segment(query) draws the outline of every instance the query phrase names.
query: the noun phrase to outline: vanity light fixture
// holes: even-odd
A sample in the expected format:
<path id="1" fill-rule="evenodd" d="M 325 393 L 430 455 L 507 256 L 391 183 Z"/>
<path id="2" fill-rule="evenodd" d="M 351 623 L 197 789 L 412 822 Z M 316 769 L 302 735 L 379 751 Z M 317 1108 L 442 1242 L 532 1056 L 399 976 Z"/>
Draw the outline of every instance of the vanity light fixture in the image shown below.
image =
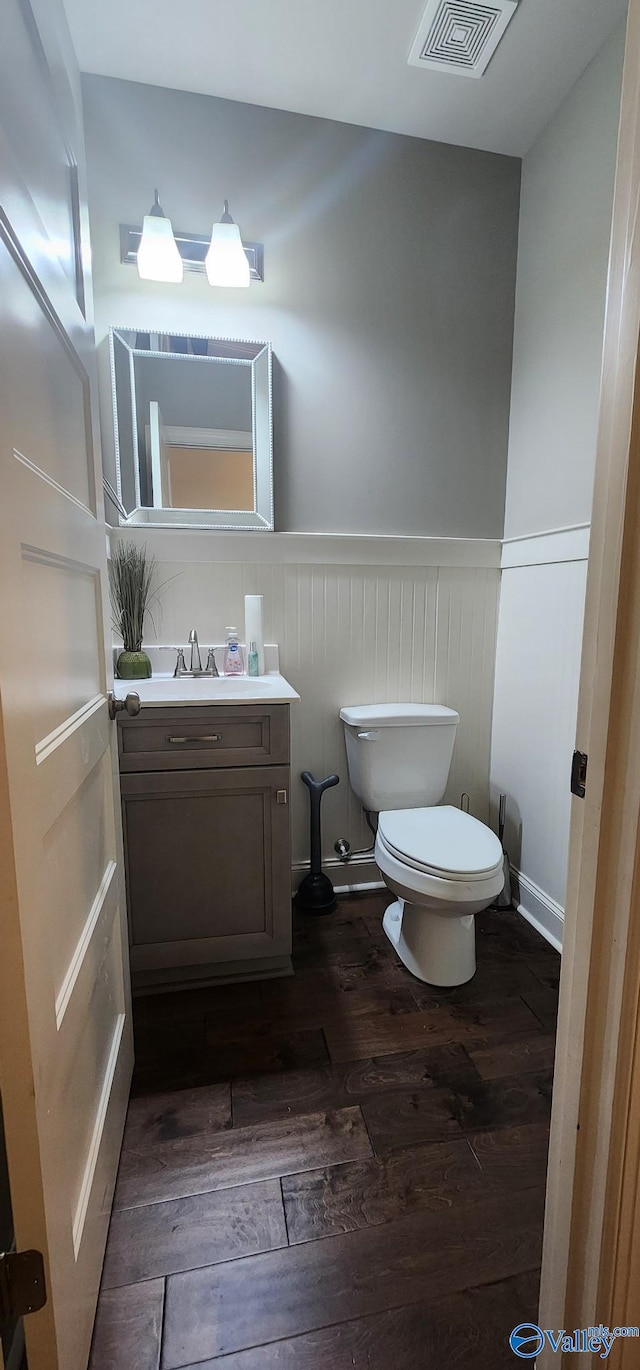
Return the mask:
<path id="1" fill-rule="evenodd" d="M 120 262 L 137 266 L 143 279 L 177 282 L 182 281 L 181 266 L 183 271 L 209 275 L 212 284 L 228 286 L 234 284 L 243 285 L 264 279 L 264 249 L 262 243 L 242 241 L 239 230 L 228 213 L 225 201 L 225 214 L 220 223 L 214 224 L 213 233 L 207 236 L 174 230 L 158 204 L 156 191 L 156 202 L 152 210 L 144 219 L 144 225 L 120 224 Z M 167 242 L 172 256 L 171 276 L 166 269 L 157 270 L 158 244 L 161 239 L 163 248 Z M 232 279 L 228 269 L 229 245 L 232 241 L 235 250 L 238 243 L 242 256 L 235 255 L 240 279 Z M 218 274 L 218 243 L 224 233 L 227 270 Z M 248 263 L 248 279 L 243 257 Z M 211 260 L 212 277 L 207 266 Z M 153 247 L 148 252 L 147 243 L 152 243 Z M 179 263 L 173 250 L 177 251 Z"/>
<path id="2" fill-rule="evenodd" d="M 206 274 L 210 285 L 216 287 L 248 287 L 250 283 L 250 267 L 242 242 L 240 231 L 229 213 L 228 202 L 225 199 L 222 219 L 213 225 L 211 243 L 205 261 Z"/>
<path id="3" fill-rule="evenodd" d="M 156 188 L 154 203 L 148 214 L 144 217 L 141 237 L 136 256 L 138 272 L 141 279 L 169 283 L 181 283 L 183 279 L 183 262 L 175 239 L 171 222 L 164 212 L 159 202 L 158 190 Z"/>

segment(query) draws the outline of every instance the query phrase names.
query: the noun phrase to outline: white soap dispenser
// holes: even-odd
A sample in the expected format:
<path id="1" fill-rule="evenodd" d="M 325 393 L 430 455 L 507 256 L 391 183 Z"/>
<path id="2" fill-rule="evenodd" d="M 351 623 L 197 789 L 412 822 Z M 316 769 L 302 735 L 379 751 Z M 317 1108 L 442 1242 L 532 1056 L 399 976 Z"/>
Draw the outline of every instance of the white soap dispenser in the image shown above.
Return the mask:
<path id="1" fill-rule="evenodd" d="M 237 628 L 234 626 L 228 626 L 226 630 L 227 637 L 224 654 L 223 671 L 224 675 L 233 677 L 244 675 L 244 666 L 242 650 L 239 644 Z"/>

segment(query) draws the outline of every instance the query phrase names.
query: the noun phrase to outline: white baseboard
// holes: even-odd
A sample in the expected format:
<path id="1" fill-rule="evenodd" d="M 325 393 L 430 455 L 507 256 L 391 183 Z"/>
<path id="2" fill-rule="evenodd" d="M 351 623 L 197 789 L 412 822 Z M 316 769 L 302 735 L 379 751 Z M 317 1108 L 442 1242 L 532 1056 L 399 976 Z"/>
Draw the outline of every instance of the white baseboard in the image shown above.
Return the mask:
<path id="1" fill-rule="evenodd" d="M 349 862 L 342 862 L 334 857 L 323 860 L 323 869 L 333 883 L 336 893 L 343 894 L 384 889 L 385 887 L 373 857 L 366 855 L 354 855 Z M 309 862 L 297 861 L 292 864 L 292 890 L 296 891 L 301 880 L 309 870 Z"/>
<path id="2" fill-rule="evenodd" d="M 564 910 L 533 882 L 516 869 L 512 869 L 512 876 L 519 892 L 518 912 L 558 951 L 562 951 L 564 920 Z M 386 888 L 373 857 L 363 855 L 354 857 L 348 863 L 340 862 L 336 857 L 323 860 L 323 869 L 331 880 L 337 894 L 345 894 L 381 890 Z M 296 891 L 301 880 L 309 869 L 309 862 L 298 861 L 292 864 L 292 894 Z"/>
<path id="3" fill-rule="evenodd" d="M 369 882 L 356 882 L 349 884 L 334 884 L 334 889 L 336 894 L 347 894 L 382 891 L 387 888 L 383 880 L 379 879 Z"/>
<path id="4" fill-rule="evenodd" d="M 520 871 L 513 869 L 512 874 L 518 890 L 517 910 L 558 952 L 562 952 L 564 924 L 564 909 L 538 886 Z"/>

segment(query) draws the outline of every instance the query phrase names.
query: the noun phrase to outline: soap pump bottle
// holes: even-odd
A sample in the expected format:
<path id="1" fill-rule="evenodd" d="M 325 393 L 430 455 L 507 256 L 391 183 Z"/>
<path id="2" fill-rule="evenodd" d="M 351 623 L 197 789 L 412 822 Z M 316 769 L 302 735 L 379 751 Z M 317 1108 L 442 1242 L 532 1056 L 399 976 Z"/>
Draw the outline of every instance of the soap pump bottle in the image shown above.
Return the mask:
<path id="1" fill-rule="evenodd" d="M 244 674 L 244 667 L 242 651 L 239 644 L 237 628 L 233 625 L 226 628 L 227 637 L 224 654 L 223 672 L 225 676 L 240 676 Z"/>

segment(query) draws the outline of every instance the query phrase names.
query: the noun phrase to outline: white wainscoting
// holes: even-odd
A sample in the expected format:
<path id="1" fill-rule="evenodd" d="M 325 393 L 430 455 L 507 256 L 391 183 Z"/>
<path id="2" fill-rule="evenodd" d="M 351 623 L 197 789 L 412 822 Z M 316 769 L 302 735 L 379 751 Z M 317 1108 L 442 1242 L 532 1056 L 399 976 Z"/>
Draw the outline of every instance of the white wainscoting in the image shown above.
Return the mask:
<path id="1" fill-rule="evenodd" d="M 491 769 L 492 810 L 495 815 L 499 792 L 507 793 L 506 845 L 519 882 L 519 911 L 555 945 L 561 946 L 571 809 L 570 772 L 575 737 L 588 551 L 588 529 L 583 526 L 512 540 L 504 545 L 496 662 Z"/>
<path id="2" fill-rule="evenodd" d="M 323 842 L 335 885 L 360 887 L 376 880 L 376 867 L 365 859 L 348 866 L 337 863 L 333 849 L 336 838 L 347 837 L 355 851 L 370 845 L 371 835 L 349 786 L 339 709 L 343 704 L 399 700 L 441 702 L 460 710 L 461 719 L 447 795 L 448 802 L 459 803 L 462 791 L 469 793 L 472 813 L 484 820 L 488 815 L 489 766 L 500 549 L 500 543 L 444 539 L 361 538 L 288 534 L 194 534 L 146 530 L 146 534 L 118 531 L 115 536 L 143 541 L 158 556 L 163 608 L 155 616 L 156 641 L 184 644 L 193 625 L 203 642 L 222 640 L 226 624 L 236 624 L 242 634 L 245 593 L 264 595 L 266 640 L 279 643 L 281 671 L 301 694 L 300 702 L 292 705 L 292 820 L 294 877 L 302 872 L 308 857 L 308 795 L 298 776 L 306 768 L 319 777 L 337 771 L 342 782 L 323 799 Z"/>

